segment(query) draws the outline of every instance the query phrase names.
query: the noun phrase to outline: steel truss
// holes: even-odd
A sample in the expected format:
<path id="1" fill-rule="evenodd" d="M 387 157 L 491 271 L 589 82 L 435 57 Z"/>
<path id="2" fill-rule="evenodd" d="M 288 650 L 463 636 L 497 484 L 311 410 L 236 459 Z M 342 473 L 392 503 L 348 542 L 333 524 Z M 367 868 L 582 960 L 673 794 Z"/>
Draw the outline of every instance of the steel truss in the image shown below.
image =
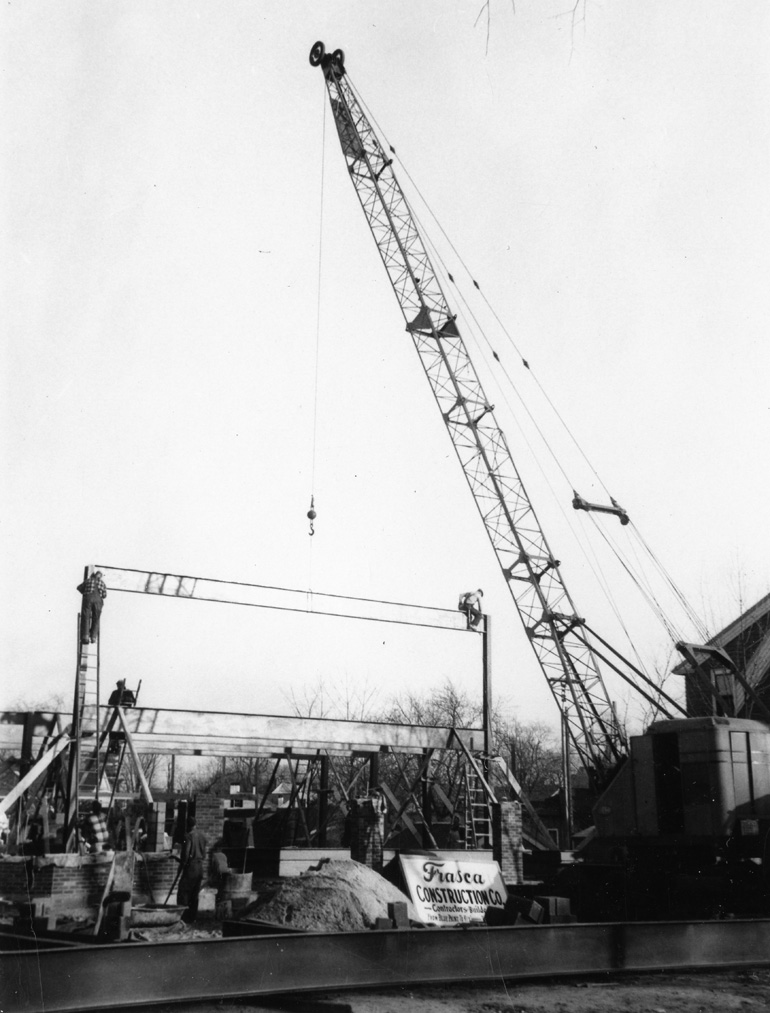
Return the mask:
<path id="1" fill-rule="evenodd" d="M 321 65 L 347 168 L 426 375 L 527 634 L 554 697 L 566 719 L 570 738 L 584 767 L 601 783 L 628 750 L 591 646 L 574 633 L 583 626 L 540 525 L 491 404 L 487 398 L 432 265 L 407 200 L 393 172 L 392 159 L 382 147 L 348 80 L 341 51 L 327 56 L 320 42 L 311 51 L 310 64 Z"/>

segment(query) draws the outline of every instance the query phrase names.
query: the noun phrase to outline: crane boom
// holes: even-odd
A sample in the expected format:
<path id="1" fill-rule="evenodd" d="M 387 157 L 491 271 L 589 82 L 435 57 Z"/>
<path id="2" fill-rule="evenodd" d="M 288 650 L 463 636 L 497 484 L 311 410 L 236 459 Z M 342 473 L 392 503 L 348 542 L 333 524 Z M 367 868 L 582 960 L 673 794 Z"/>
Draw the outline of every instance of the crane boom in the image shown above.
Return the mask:
<path id="1" fill-rule="evenodd" d="M 559 562 L 551 551 L 487 397 L 440 284 L 406 198 L 394 174 L 391 159 L 377 137 L 347 78 L 341 49 L 329 55 L 320 41 L 311 50 L 310 63 L 322 68 L 341 147 L 354 186 L 428 380 L 526 632 L 550 688 L 564 717 L 570 739 L 583 765 L 600 785 L 626 753 L 626 744 L 590 643 L 561 575 Z"/>

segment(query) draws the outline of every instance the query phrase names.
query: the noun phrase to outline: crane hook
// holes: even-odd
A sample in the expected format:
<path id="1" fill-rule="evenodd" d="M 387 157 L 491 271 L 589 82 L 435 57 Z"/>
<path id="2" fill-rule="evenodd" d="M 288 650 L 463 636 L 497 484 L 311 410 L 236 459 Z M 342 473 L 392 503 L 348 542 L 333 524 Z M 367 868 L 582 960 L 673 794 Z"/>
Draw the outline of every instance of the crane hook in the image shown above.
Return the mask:
<path id="1" fill-rule="evenodd" d="M 314 497 L 315 496 L 311 495 L 311 502 L 309 511 L 307 512 L 307 516 L 310 522 L 309 529 L 309 535 L 312 536 L 314 535 L 314 521 L 317 515 L 317 514 L 314 508 Z"/>

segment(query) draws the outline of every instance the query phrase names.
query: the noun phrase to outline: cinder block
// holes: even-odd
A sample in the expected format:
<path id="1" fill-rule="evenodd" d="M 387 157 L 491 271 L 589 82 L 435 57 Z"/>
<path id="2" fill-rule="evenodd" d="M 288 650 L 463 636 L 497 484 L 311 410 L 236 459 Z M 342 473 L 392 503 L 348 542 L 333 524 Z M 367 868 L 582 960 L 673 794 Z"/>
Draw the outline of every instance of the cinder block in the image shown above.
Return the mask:
<path id="1" fill-rule="evenodd" d="M 505 906 L 506 913 L 510 916 L 516 915 L 522 917 L 524 921 L 530 924 L 534 923 L 538 924 L 542 922 L 544 918 L 544 909 L 542 905 L 535 900 L 515 895 L 509 894 Z M 514 924 L 519 923 L 514 920 Z"/>
<path id="2" fill-rule="evenodd" d="M 391 920 L 394 927 L 400 929 L 409 928 L 408 906 L 406 902 L 390 902 L 387 907 L 388 915 Z"/>

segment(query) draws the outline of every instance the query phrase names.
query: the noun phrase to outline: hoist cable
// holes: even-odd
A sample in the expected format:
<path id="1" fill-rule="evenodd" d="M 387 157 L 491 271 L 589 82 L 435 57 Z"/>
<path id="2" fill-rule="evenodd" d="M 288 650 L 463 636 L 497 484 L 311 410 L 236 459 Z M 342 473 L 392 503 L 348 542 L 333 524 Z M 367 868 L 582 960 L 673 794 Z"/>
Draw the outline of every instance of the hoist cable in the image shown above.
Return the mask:
<path id="1" fill-rule="evenodd" d="M 711 634 L 706 625 L 663 565 L 644 538 L 636 525 L 632 523 L 632 530 L 656 566 L 660 573 L 667 582 L 693 625 L 705 642 L 710 639 Z"/>
<path id="2" fill-rule="evenodd" d="M 486 335 L 484 329 L 460 289 L 455 285 L 457 297 L 475 326 L 476 331 L 469 327 L 470 333 L 479 335 L 486 345 L 497 363 L 522 407 L 570 489 L 574 489 L 574 485 L 540 426 L 530 410 L 517 386 L 500 359 Z M 410 212 L 420 228 L 423 239 L 433 252 L 434 258 L 441 266 L 446 276 L 451 280 L 452 276 L 435 244 L 428 238 L 428 234 L 414 210 L 410 205 Z M 494 369 L 484 355 L 490 373 L 494 376 Z M 502 396 L 506 399 L 509 409 L 513 413 L 504 392 L 500 389 Z M 477 341 L 477 345 L 483 356 L 483 351 Z"/>
<path id="3" fill-rule="evenodd" d="M 620 627 L 640 667 L 644 665 L 631 633 L 615 601 L 615 596 L 611 593 L 609 583 L 599 560 L 590 544 L 576 538 L 577 543 L 592 573 L 602 589 L 604 596 Z M 571 516 L 562 506 L 562 497 L 558 496 L 529 439 L 516 419 L 516 415 L 504 391 L 499 389 L 518 430 L 570 529 L 573 528 Z M 533 416 L 512 378 L 501 364 L 502 369 L 510 386 L 560 471 L 570 486 L 569 478 L 537 422 Z M 467 311 L 475 326 L 468 325 L 468 332 L 471 337 L 476 337 L 476 329 L 481 334 L 496 360 L 499 360 L 487 339 L 479 322 L 463 297 L 462 292 L 457 289 L 458 298 Z M 448 273 L 443 259 L 433 243 L 428 239 L 423 226 L 423 238 L 430 246 L 437 261 L 446 273 Z M 477 347 L 488 367 L 492 368 L 477 338 Z"/>
<path id="4" fill-rule="evenodd" d="M 314 535 L 314 523 L 316 515 L 314 497 L 316 467 L 319 388 L 321 321 L 324 209 L 325 181 L 325 167 L 327 104 L 324 98 L 323 103 L 319 213 L 317 293 L 316 308 L 316 330 L 313 402 L 311 481 L 311 493 L 310 508 L 307 513 L 310 535 Z"/>
<path id="5" fill-rule="evenodd" d="M 574 490 L 575 484 L 570 479 L 554 450 L 525 401 L 515 382 L 489 341 L 483 328 L 462 292 L 455 283 L 457 297 L 498 364 L 504 376 L 530 420 L 557 467 L 570 487 Z M 680 639 L 674 631 L 675 625 L 657 598 L 644 573 L 644 567 L 638 558 L 634 566 L 625 557 L 621 563 L 632 581 L 646 599 L 669 636 Z M 672 590 L 675 597 L 696 629 L 701 629 L 702 624 L 682 593 L 662 566 L 644 540 L 639 537 L 640 542 L 652 561 L 655 567 Z M 455 282 L 442 256 L 434 244 L 428 237 L 428 232 L 411 206 L 410 210 L 421 229 L 424 240 L 430 245 L 435 259 L 440 265 L 450 282 Z M 619 622 L 640 665 L 643 664 L 629 631 L 624 622 L 609 593 L 605 582 L 603 582 L 607 598 Z M 463 262 L 453 244 L 405 168 L 404 170 L 438 227 L 457 256 Z M 493 315 L 504 331 L 504 326 L 482 292 L 484 299 Z M 501 393 L 512 415 L 515 414 L 502 388 Z M 592 517 L 592 521 L 605 539 L 610 544 L 607 536 Z M 619 551 L 613 542 L 611 548 L 616 557 L 620 558 Z M 597 478 L 609 495 L 609 492 L 597 473 Z M 494 371 L 484 355 L 488 368 Z M 470 334 L 475 334 L 474 328 L 469 327 Z M 565 429 L 569 432 L 567 425 L 560 419 Z M 543 389 L 543 395 L 550 402 L 547 394 Z M 554 411 L 559 416 L 555 406 L 551 405 Z M 646 592 L 641 586 L 646 582 Z M 533 374 L 536 383 L 540 386 L 539 382 Z M 531 453 L 533 447 L 528 443 Z M 549 482 L 549 488 L 554 492 Z"/>
<path id="6" fill-rule="evenodd" d="M 502 332 L 532 377 L 541 394 L 600 485 L 612 500 L 608 488 L 520 350 L 512 336 L 484 293 L 425 197 L 362 98 L 356 92 L 356 97 L 393 155 L 399 162 L 401 169 L 467 275 Z M 487 336 L 475 313 L 457 285 L 443 258 L 432 241 L 411 204 L 407 201 L 410 212 L 417 223 L 424 241 L 430 245 L 434 258 L 454 288 L 465 312 L 476 327 L 469 326 L 470 335 L 476 335 L 476 344 L 493 376 L 496 370 L 488 361 L 479 341 L 478 334 L 488 348 L 548 452 L 570 488 L 574 490 L 575 486 L 525 401 L 514 380 Z M 622 554 L 592 516 L 594 524 L 615 556 L 669 635 L 677 639 L 675 624 L 666 612 L 651 586 L 644 567 L 638 557 L 635 564 Z M 703 625 L 679 589 L 641 536 L 636 532 L 639 543 L 673 593 L 675 598 L 695 627 L 701 629 Z M 578 538 L 589 566 L 597 577 L 640 665 L 643 664 L 611 595 L 604 574 L 600 577 Z M 530 442 L 520 425 L 515 423 L 566 519 L 566 514 L 561 507 L 561 498 L 557 496 Z M 504 391 L 499 390 L 515 421 L 515 414 Z"/>
<path id="7" fill-rule="evenodd" d="M 525 367 L 531 375 L 537 387 L 560 423 L 595 477 L 609 497 L 610 493 L 608 488 L 534 372 L 529 362 L 522 353 L 513 337 L 491 304 L 428 202 L 393 145 L 388 141 L 384 132 L 359 94 L 356 91 L 356 97 L 388 147 L 397 160 L 404 174 L 409 181 L 464 270 L 468 276 L 503 333 Z M 449 278 L 453 281 L 451 273 L 447 271 Z M 414 216 L 414 209 L 410 209 Z M 500 361 L 496 353 L 495 357 Z"/>
<path id="8" fill-rule="evenodd" d="M 620 565 L 626 572 L 656 617 L 660 621 L 670 638 L 675 641 L 682 638 L 676 626 L 658 600 L 657 596 L 640 581 L 630 565 L 623 555 L 614 545 L 604 529 L 592 518 L 595 526 L 600 535 L 616 557 Z"/>
<path id="9" fill-rule="evenodd" d="M 644 665 L 636 645 L 610 590 L 608 581 L 600 563 L 590 544 L 586 545 L 578 537 L 577 542 L 590 569 L 601 588 L 608 604 L 624 634 L 633 653 L 640 667 Z M 516 419 L 516 415 L 504 391 L 500 387 L 500 392 L 515 424 L 568 526 L 572 528 L 571 516 L 562 506 L 562 497 L 558 496 L 529 439 Z M 537 433 L 568 484 L 572 485 L 566 472 L 526 403 L 512 378 L 500 362 L 501 368 L 510 386 Z M 484 349 L 478 342 L 477 331 L 481 336 L 497 362 L 499 359 L 487 338 L 481 325 L 459 289 L 456 290 L 458 298 L 473 324 L 468 323 L 463 312 L 462 316 L 468 325 L 467 330 L 470 336 L 476 338 L 476 345 L 488 368 L 494 372 L 485 354 Z M 441 255 L 429 238 L 428 234 L 411 207 L 412 214 L 422 231 L 423 240 L 430 246 L 434 257 L 445 273 L 449 274 Z M 630 567 L 625 566 L 633 581 L 638 584 Z M 587 554 L 590 547 L 593 559 Z"/>

